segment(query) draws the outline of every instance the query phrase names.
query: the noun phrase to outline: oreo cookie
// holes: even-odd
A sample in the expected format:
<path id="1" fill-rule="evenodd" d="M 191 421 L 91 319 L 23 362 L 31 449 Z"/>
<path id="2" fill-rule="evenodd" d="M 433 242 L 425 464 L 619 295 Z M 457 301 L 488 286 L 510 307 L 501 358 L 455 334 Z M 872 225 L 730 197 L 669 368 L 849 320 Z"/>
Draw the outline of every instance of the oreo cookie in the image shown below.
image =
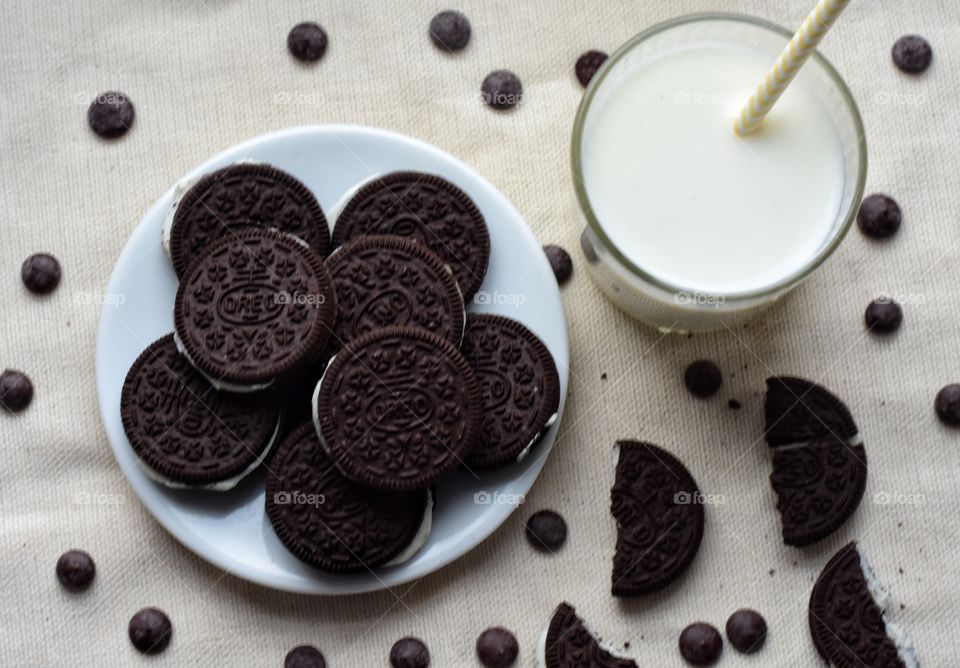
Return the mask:
<path id="1" fill-rule="evenodd" d="M 617 523 L 617 541 L 613 564 L 612 594 L 616 596 L 632 596 L 648 594 L 661 590 L 681 574 L 694 560 L 703 538 L 705 519 L 701 493 L 693 477 L 684 465 L 670 453 L 652 444 L 635 441 L 618 441 L 616 447 L 619 451 L 615 482 L 611 492 L 612 503 L 611 511 Z"/>
<path id="2" fill-rule="evenodd" d="M 461 464 L 479 443 L 482 399 L 480 385 L 468 362 L 458 350 L 448 342 L 422 329 L 389 327 L 372 333 L 348 344 L 331 362 L 316 389 L 314 397 L 314 420 L 326 451 L 346 477 L 374 488 L 392 491 L 424 489 Z"/>
<path id="3" fill-rule="evenodd" d="M 809 603 L 808 619 L 813 641 L 820 655 L 832 666 L 839 668 L 859 668 L 866 666 L 881 668 L 915 668 L 919 666 L 915 650 L 900 629 L 885 619 L 884 601 L 885 595 L 869 565 L 864 558 L 857 544 L 852 542 L 844 547 L 831 559 L 818 578 L 814 586 Z"/>
<path id="4" fill-rule="evenodd" d="M 429 534 L 432 515 L 432 501 L 427 490 L 398 493 L 375 490 L 346 479 L 338 470 L 324 450 L 312 424 L 308 421 L 297 427 L 281 444 L 270 461 L 266 486 L 266 513 L 280 541 L 299 559 L 321 570 L 337 573 L 358 572 L 408 560 L 425 542 Z"/>
<path id="5" fill-rule="evenodd" d="M 338 346 L 374 331 L 390 326 L 410 326 L 423 328 L 458 346 L 463 335 L 465 318 L 464 303 L 452 271 L 444 261 L 423 244 L 398 236 L 366 236 L 336 249 L 326 264 L 333 280 L 337 298 L 337 311 L 333 344 Z"/>
<path id="6" fill-rule="evenodd" d="M 560 396 L 559 375 L 550 352 L 539 338 L 519 322 L 503 316 L 488 314 L 469 314 L 461 350 L 479 378 L 482 394 L 482 424 L 480 444 L 466 460 L 469 467 L 475 469 L 492 469 L 515 463 L 523 459 L 536 444 L 546 429 L 556 420 Z"/>
<path id="7" fill-rule="evenodd" d="M 457 280 L 465 301 L 469 301 L 480 287 L 487 269 L 490 253 L 489 235 L 483 215 L 469 196 L 456 186 L 439 176 L 411 171 L 390 173 L 373 179 L 361 186 L 337 215 L 331 243 L 336 247 L 369 234 L 386 234 L 409 238 L 423 243 L 449 264 Z"/>
<path id="8" fill-rule="evenodd" d="M 321 354 L 332 332 L 336 303 L 332 282 L 319 256 L 296 237 L 263 227 L 239 230 L 207 247 L 203 256 L 183 278 L 178 288 L 174 310 L 177 343 L 194 365 L 218 388 L 241 392 L 263 389 L 276 381 L 291 378 L 309 368 Z"/>
<path id="9" fill-rule="evenodd" d="M 834 395 L 823 387 L 806 379 L 786 376 L 767 378 L 767 394 L 764 408 L 765 416 L 765 432 L 768 445 L 774 447 L 813 440 L 831 436 L 835 438 L 848 439 L 855 437 L 859 430 L 846 405 Z"/>
<path id="10" fill-rule="evenodd" d="M 124 429 L 140 463 L 151 478 L 169 487 L 203 487 L 219 490 L 231 489 L 263 461 L 277 436 L 280 419 L 280 409 L 272 397 L 219 392 L 179 353 L 171 333 L 155 341 L 139 356 L 129 370 L 122 388 L 120 412 Z"/>
<path id="11" fill-rule="evenodd" d="M 238 163 L 205 175 L 195 183 L 179 187 L 164 225 L 163 247 L 171 259 L 178 278 L 182 280 L 194 262 L 206 255 L 206 249 L 215 241 L 225 236 L 234 236 L 239 229 L 252 226 L 274 228 L 297 236 L 322 257 L 327 255 L 330 247 L 328 225 L 323 211 L 311 191 L 293 176 L 269 165 L 252 163 Z"/>
<path id="12" fill-rule="evenodd" d="M 774 449 L 771 483 L 778 497 L 777 507 L 781 515 L 783 540 L 787 545 L 804 546 L 825 538 L 841 527 L 857 510 L 864 494 L 867 480 L 867 455 L 856 425 L 845 404 L 823 387 L 807 380 L 791 377 L 775 377 L 767 380 L 768 389 L 765 406 L 768 433 L 767 441 Z"/>
<path id="13" fill-rule="evenodd" d="M 638 668 L 636 662 L 625 657 L 617 656 L 603 647 L 587 628 L 582 619 L 576 615 L 575 608 L 564 601 L 554 611 L 548 627 L 541 636 L 537 650 L 539 665 L 548 668 Z"/>

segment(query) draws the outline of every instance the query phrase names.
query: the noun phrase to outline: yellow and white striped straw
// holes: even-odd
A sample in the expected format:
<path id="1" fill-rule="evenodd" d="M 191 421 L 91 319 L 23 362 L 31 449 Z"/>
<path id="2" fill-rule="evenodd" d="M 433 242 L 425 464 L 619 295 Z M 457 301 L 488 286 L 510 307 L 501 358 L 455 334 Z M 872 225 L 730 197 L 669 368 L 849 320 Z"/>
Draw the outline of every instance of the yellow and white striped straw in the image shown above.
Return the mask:
<path id="1" fill-rule="evenodd" d="M 745 135 L 755 132 L 802 66 L 814 51 L 833 23 L 847 5 L 850 0 L 820 0 L 803 24 L 784 49 L 757 89 L 744 106 L 734 123 L 734 130 L 741 135 Z"/>

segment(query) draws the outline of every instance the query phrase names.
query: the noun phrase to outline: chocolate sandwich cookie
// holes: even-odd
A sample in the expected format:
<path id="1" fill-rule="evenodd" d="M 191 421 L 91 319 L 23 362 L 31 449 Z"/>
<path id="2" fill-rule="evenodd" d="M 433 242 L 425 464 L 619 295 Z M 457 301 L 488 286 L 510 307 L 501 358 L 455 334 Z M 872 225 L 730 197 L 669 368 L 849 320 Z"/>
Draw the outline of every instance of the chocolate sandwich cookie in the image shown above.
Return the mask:
<path id="1" fill-rule="evenodd" d="M 813 641 L 820 655 L 832 666 L 839 668 L 861 668 L 865 666 L 880 668 L 915 668 L 919 665 L 915 651 L 900 629 L 885 620 L 883 602 L 876 597 L 883 592 L 872 570 L 864 559 L 856 543 L 850 543 L 841 549 L 830 561 L 818 577 L 810 598 L 808 618 Z"/>
<path id="2" fill-rule="evenodd" d="M 317 387 L 314 400 L 316 425 L 326 451 L 346 476 L 371 487 L 393 491 L 424 489 L 461 464 L 479 443 L 482 399 L 480 385 L 468 362 L 454 346 L 436 335 L 421 329 L 389 327 L 372 333 L 350 343 L 334 357 Z"/>
<path id="3" fill-rule="evenodd" d="M 560 396 L 559 376 L 551 354 L 541 340 L 521 323 L 506 317 L 489 314 L 469 314 L 461 350 L 479 378 L 482 394 L 482 425 L 480 443 L 466 460 L 468 467 L 476 469 L 492 469 L 520 461 L 538 441 L 541 435 L 556 419 Z"/>
<path id="4" fill-rule="evenodd" d="M 691 474 L 681 462 L 668 452 L 652 444 L 635 441 L 618 441 L 619 456 L 616 466 L 616 477 L 611 493 L 612 502 L 611 511 L 617 522 L 617 541 L 613 564 L 612 594 L 616 596 L 634 596 L 655 592 L 665 587 L 683 572 L 695 558 L 703 538 L 705 518 L 701 492 Z"/>
<path id="5" fill-rule="evenodd" d="M 765 416 L 765 431 L 767 443 L 772 447 L 808 441 L 829 436 L 842 439 L 855 438 L 859 430 L 846 405 L 824 387 L 803 378 L 780 376 L 767 378 L 767 394 L 764 408 Z"/>
<path id="6" fill-rule="evenodd" d="M 332 277 L 337 297 L 337 313 L 332 344 L 338 347 L 356 338 L 389 326 L 408 326 L 424 328 L 459 347 L 463 333 L 465 318 L 464 302 L 450 267 L 424 244 L 400 237 L 374 235 L 360 238 L 337 249 L 330 257 L 326 265 Z"/>
<path id="7" fill-rule="evenodd" d="M 130 443 L 149 477 L 169 487 L 203 487 L 220 490 L 230 489 L 257 467 L 266 456 L 276 437 L 280 420 L 280 408 L 271 396 L 219 392 L 178 351 L 172 333 L 155 341 L 138 357 L 128 372 L 121 393 L 121 419 Z"/>
<path id="8" fill-rule="evenodd" d="M 795 447 L 781 447 L 774 450 L 771 483 L 777 495 L 777 507 L 781 515 L 784 544 L 795 546 L 808 545 L 828 536 L 838 529 L 853 515 L 862 500 L 867 480 L 867 459 L 863 444 L 852 445 L 832 437 L 827 437 Z"/>
<path id="9" fill-rule="evenodd" d="M 269 165 L 250 163 L 238 163 L 208 174 L 189 187 L 174 204 L 165 223 L 163 245 L 171 259 L 178 278 L 182 280 L 192 264 L 205 255 L 209 245 L 226 235 L 233 236 L 240 229 L 251 226 L 274 228 L 297 236 L 323 258 L 329 251 L 329 231 L 325 215 L 313 194 L 305 185 L 291 175 Z"/>
<path id="10" fill-rule="evenodd" d="M 465 301 L 469 301 L 480 287 L 487 269 L 490 253 L 489 235 L 483 215 L 469 196 L 455 185 L 439 176 L 404 170 L 377 177 L 362 185 L 337 215 L 331 243 L 335 248 L 367 234 L 384 234 L 405 237 L 424 243 L 449 264 L 458 282 Z"/>
<path id="11" fill-rule="evenodd" d="M 266 512 L 279 539 L 299 559 L 321 570 L 339 573 L 358 572 L 407 559 L 424 544 L 429 533 L 432 514 L 432 503 L 426 490 L 397 493 L 372 489 L 349 480 L 342 475 L 322 447 L 313 425 L 307 421 L 295 429 L 281 444 L 270 461 L 266 486 Z"/>
<path id="12" fill-rule="evenodd" d="M 547 629 L 541 636 L 538 648 L 538 664 L 547 668 L 638 668 L 636 662 L 625 657 L 617 656 L 603 647 L 587 628 L 581 618 L 577 616 L 574 607 L 564 601 L 555 610 Z"/>
<path id="13" fill-rule="evenodd" d="M 863 497 L 867 480 L 867 455 L 856 424 L 846 405 L 828 390 L 810 381 L 793 377 L 774 377 L 767 380 L 768 390 L 765 405 L 767 441 L 774 450 L 771 483 L 778 497 L 777 507 L 781 515 L 783 540 L 786 545 L 804 546 L 825 538 L 841 527 L 856 511 Z"/>
<path id="14" fill-rule="evenodd" d="M 308 369 L 321 355 L 332 331 L 336 302 L 331 280 L 321 258 L 296 237 L 269 228 L 252 228 L 238 231 L 213 243 L 180 283 L 176 296 L 174 314 L 177 342 L 193 364 L 219 388 L 239 392 L 262 390 L 276 381 L 291 378 Z"/>

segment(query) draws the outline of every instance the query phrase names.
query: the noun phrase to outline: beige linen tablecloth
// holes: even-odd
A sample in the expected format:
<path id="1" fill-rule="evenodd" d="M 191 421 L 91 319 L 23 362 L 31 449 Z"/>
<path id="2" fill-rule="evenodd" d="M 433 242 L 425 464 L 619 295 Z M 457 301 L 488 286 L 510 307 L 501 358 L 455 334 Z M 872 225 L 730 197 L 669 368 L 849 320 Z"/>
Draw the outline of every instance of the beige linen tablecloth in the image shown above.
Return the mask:
<path id="1" fill-rule="evenodd" d="M 960 8 L 953 0 L 855 0 L 822 45 L 861 103 L 870 150 L 868 189 L 896 196 L 906 215 L 900 235 L 886 244 L 870 243 L 854 230 L 833 259 L 784 303 L 744 328 L 688 338 L 662 337 L 614 310 L 588 279 L 577 244 L 581 221 L 571 190 L 567 145 L 581 90 L 572 63 L 588 47 L 611 51 L 639 30 L 679 14 L 711 9 L 756 14 L 787 26 L 798 26 L 810 8 L 810 0 L 457 1 L 474 25 L 470 48 L 455 57 L 438 52 L 425 35 L 428 21 L 447 2 L 258 2 L 234 0 L 70 1 L 6 0 L 0 7 L 2 245 L 0 365 L 25 369 L 37 385 L 34 404 L 18 417 L 0 415 L 0 583 L 0 666 L 280 666 L 289 647 L 309 641 L 323 648 L 331 667 L 385 667 L 391 643 L 406 633 L 424 637 L 438 666 L 475 666 L 474 639 L 487 625 L 507 625 L 522 642 L 521 666 L 533 664 L 536 638 L 556 604 L 566 598 L 610 643 L 629 646 L 640 666 L 682 666 L 676 639 L 684 625 L 702 619 L 721 627 L 733 610 L 746 605 L 764 612 L 772 629 L 764 653 L 748 661 L 728 647 L 720 666 L 817 666 L 805 618 L 812 581 L 835 549 L 859 538 L 894 597 L 895 617 L 915 640 L 924 666 L 954 667 L 960 657 L 960 583 L 957 578 L 960 433 L 939 425 L 931 406 L 939 387 L 960 380 L 958 211 Z M 205 563 L 171 538 L 142 507 L 115 463 L 100 423 L 94 380 L 94 349 L 100 296 L 121 248 L 147 208 L 189 168 L 240 140 L 292 125 L 337 122 L 376 125 L 433 142 L 471 164 L 513 200 L 542 242 L 560 242 L 574 253 L 576 275 L 563 291 L 572 343 L 569 400 L 555 449 L 525 506 L 475 552 L 423 580 L 388 592 L 338 599 L 289 595 L 246 583 Z M 819 380 L 848 401 L 864 433 L 871 464 L 867 495 L 856 516 L 831 538 L 803 551 L 782 546 L 762 431 L 762 381 L 773 373 L 793 373 Z M 623 437 L 645 438 L 675 451 L 690 466 L 704 491 L 726 501 L 707 508 L 708 529 L 699 557 L 682 580 L 661 595 L 621 604 L 607 593 L 615 528 L 609 514 L 610 445 Z M 114 89 L 128 93 L 139 112 L 132 133 L 113 143 L 100 142 L 86 126 L 86 106 L 98 92 Z M 142 659 L 126 639 L 127 619 L 145 604 L 166 609 L 176 626 L 173 644 L 159 659 Z M 541 507 L 557 508 L 569 519 L 570 537 L 562 552 L 550 558 L 530 550 L 522 533 L 525 518 Z M 19 282 L 21 260 L 39 249 L 57 254 L 64 266 L 63 283 L 51 297 L 34 299 Z M 515 70 L 525 82 L 525 103 L 511 113 L 497 114 L 479 103 L 479 83 L 490 70 Z M 97 583 L 83 596 L 67 595 L 53 577 L 56 558 L 70 546 L 90 551 L 98 564 Z M 285 50 L 286 31 L 306 18 L 320 21 L 330 33 L 330 49 L 319 65 L 300 67 Z M 889 61 L 892 42 L 908 31 L 925 35 L 935 48 L 935 65 L 920 79 L 901 75 Z M 686 363 L 703 356 L 717 360 L 727 374 L 718 398 L 693 401 L 680 381 Z M 862 310 L 878 294 L 890 294 L 904 303 L 905 325 L 887 340 L 864 333 Z M 728 398 L 743 402 L 742 411 L 727 409 Z"/>

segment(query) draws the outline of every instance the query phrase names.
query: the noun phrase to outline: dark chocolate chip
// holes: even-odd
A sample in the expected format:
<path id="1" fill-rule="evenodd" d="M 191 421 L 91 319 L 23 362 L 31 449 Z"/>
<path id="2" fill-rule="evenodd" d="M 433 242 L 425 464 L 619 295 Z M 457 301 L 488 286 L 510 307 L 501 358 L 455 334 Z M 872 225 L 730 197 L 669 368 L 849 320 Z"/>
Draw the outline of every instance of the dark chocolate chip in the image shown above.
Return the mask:
<path id="1" fill-rule="evenodd" d="M 326 663 L 323 654 L 315 647 L 311 645 L 302 645 L 294 648 L 285 656 L 284 668 L 326 668 Z"/>
<path id="2" fill-rule="evenodd" d="M 906 35 L 897 40 L 892 48 L 892 57 L 895 65 L 902 71 L 909 74 L 918 74 L 924 72 L 931 63 L 933 55 L 931 46 L 927 40 L 917 35 Z"/>
<path id="3" fill-rule="evenodd" d="M 865 312 L 865 324 L 870 332 L 878 334 L 887 334 L 896 331 L 901 325 L 903 318 L 902 308 L 890 298 L 882 297 L 871 302 Z"/>
<path id="4" fill-rule="evenodd" d="M 557 245 L 549 244 L 542 247 L 547 257 L 557 281 L 561 285 L 565 283 L 571 277 L 573 270 L 573 265 L 571 257 L 565 249 Z"/>
<path id="5" fill-rule="evenodd" d="M 294 57 L 303 62 L 314 62 L 324 57 L 328 44 L 328 37 L 326 32 L 319 24 L 312 22 L 303 22 L 293 27 L 288 35 L 287 42 L 288 49 Z"/>
<path id="6" fill-rule="evenodd" d="M 595 50 L 591 50 L 582 54 L 577 60 L 575 66 L 575 74 L 582 86 L 587 87 L 591 79 L 608 58 L 607 54 L 601 51 Z"/>
<path id="7" fill-rule="evenodd" d="M 684 381 L 688 390 L 698 398 L 706 398 L 715 394 L 719 389 L 722 383 L 722 374 L 718 366 L 709 360 L 696 360 L 687 367 L 684 374 Z"/>
<path id="8" fill-rule="evenodd" d="M 552 553 L 558 551 L 563 545 L 567 537 L 567 525 L 562 515 L 550 510 L 542 510 L 533 514 L 528 520 L 526 526 L 526 535 L 529 543 L 536 549 L 542 552 Z"/>
<path id="9" fill-rule="evenodd" d="M 470 22 L 464 14 L 458 11 L 448 10 L 436 14 L 431 21 L 429 27 L 429 35 L 434 44 L 439 48 L 451 51 L 460 51 L 468 45 L 472 32 Z"/>
<path id="10" fill-rule="evenodd" d="M 21 277 L 24 284 L 30 292 L 40 295 L 44 295 L 53 291 L 59 284 L 61 277 L 61 270 L 59 262 L 54 256 L 44 253 L 38 253 L 30 256 L 23 262 L 21 269 Z"/>
<path id="11" fill-rule="evenodd" d="M 429 651 L 425 644 L 419 639 L 411 637 L 406 637 L 397 641 L 393 646 L 390 653 L 390 663 L 393 668 L 427 668 L 430 663 L 430 656 Z"/>
<path id="12" fill-rule="evenodd" d="M 742 406 L 741 402 L 735 399 L 729 399 L 728 402 L 728 407 L 733 410 L 739 410 Z"/>
<path id="13" fill-rule="evenodd" d="M 873 194 L 863 199 L 857 218 L 858 226 L 863 234 L 874 239 L 883 239 L 888 238 L 896 234 L 902 222 L 902 215 L 900 207 L 894 199 L 882 194 Z"/>
<path id="14" fill-rule="evenodd" d="M 760 650 L 765 642 L 767 633 L 767 626 L 765 620 L 758 612 L 748 609 L 741 609 L 731 615 L 726 624 L 726 635 L 731 645 L 741 653 L 750 654 Z"/>
<path id="15" fill-rule="evenodd" d="M 87 117 L 90 128 L 100 137 L 110 139 L 119 137 L 125 134 L 133 124 L 135 116 L 135 110 L 133 104 L 126 95 L 120 92 L 110 91 L 98 95 L 91 103 L 88 109 Z"/>
<path id="16" fill-rule="evenodd" d="M 953 427 L 960 427 L 960 384 L 949 384 L 941 389 L 936 397 L 935 404 L 935 409 L 939 418 L 943 423 Z"/>
<path id="17" fill-rule="evenodd" d="M 128 632 L 130 640 L 137 650 L 144 654 L 157 654 L 163 652 L 169 644 L 172 633 L 172 625 L 168 616 L 162 611 L 156 608 L 146 607 L 134 614 L 129 623 Z"/>
<path id="18" fill-rule="evenodd" d="M 502 627 L 493 627 L 487 629 L 478 637 L 476 645 L 476 653 L 481 663 L 488 668 L 506 668 L 514 664 L 519 654 L 519 647 L 517 639 L 513 633 Z"/>
<path id="19" fill-rule="evenodd" d="M 11 413 L 17 413 L 25 409 L 32 400 L 34 392 L 33 386 L 28 376 L 18 370 L 6 369 L 0 376 L 0 407 Z"/>
<path id="20" fill-rule="evenodd" d="M 56 564 L 56 575 L 62 586 L 72 592 L 79 592 L 88 588 L 95 577 L 95 565 L 90 555 L 82 550 L 72 549 L 61 555 Z"/>
<path id="21" fill-rule="evenodd" d="M 718 630 L 709 624 L 701 623 L 694 623 L 684 629 L 679 638 L 679 649 L 685 660 L 696 666 L 708 666 L 718 660 L 722 652 L 723 644 L 722 638 Z"/>
<path id="22" fill-rule="evenodd" d="M 503 110 L 509 109 L 522 102 L 523 92 L 523 86 L 517 75 L 508 70 L 497 70 L 490 73 L 484 80 L 482 84 L 482 97 L 484 102 L 494 109 Z"/>

